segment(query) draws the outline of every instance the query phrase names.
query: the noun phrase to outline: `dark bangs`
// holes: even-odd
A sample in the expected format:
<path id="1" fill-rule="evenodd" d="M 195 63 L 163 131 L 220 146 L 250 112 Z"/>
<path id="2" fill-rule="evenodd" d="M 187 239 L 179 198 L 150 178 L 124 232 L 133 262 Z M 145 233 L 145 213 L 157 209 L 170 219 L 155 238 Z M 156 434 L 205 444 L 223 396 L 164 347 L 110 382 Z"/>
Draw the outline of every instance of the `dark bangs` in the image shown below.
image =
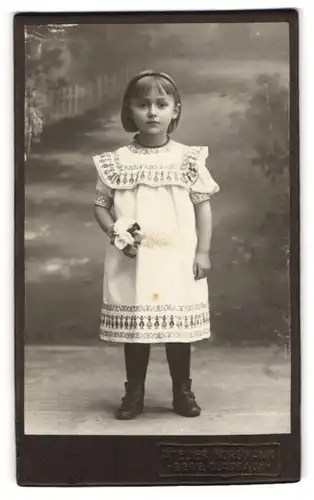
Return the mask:
<path id="1" fill-rule="evenodd" d="M 177 118 L 171 122 L 168 129 L 168 133 L 172 133 L 178 124 L 181 112 L 181 101 L 179 93 L 174 84 L 169 80 L 161 75 L 155 74 L 157 75 L 148 75 L 138 79 L 134 78 L 129 84 L 126 90 L 123 100 L 121 112 L 121 118 L 124 130 L 128 132 L 135 132 L 138 130 L 133 120 L 130 108 L 130 101 L 135 98 L 139 99 L 144 98 L 149 95 L 152 90 L 156 90 L 161 96 L 166 95 L 172 96 L 176 105 L 180 103 L 179 113 Z"/>

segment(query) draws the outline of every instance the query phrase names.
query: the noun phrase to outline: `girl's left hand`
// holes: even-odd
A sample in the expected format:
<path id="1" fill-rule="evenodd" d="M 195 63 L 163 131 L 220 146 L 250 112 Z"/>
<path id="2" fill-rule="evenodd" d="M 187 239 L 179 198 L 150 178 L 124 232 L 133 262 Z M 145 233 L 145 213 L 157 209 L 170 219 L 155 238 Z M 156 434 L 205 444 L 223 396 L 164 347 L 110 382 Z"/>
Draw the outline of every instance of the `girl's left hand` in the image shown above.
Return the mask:
<path id="1" fill-rule="evenodd" d="M 197 251 L 195 255 L 195 257 L 193 265 L 193 272 L 195 279 L 195 280 L 199 280 L 205 278 L 211 266 L 208 252 L 203 252 Z"/>

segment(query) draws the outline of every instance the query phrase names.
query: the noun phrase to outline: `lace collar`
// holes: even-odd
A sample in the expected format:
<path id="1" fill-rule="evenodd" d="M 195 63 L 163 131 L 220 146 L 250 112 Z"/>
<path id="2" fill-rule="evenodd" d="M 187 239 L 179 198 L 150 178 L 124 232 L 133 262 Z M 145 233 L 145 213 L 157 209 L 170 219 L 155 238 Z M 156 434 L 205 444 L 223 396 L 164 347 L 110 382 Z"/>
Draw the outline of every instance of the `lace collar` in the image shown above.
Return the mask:
<path id="1" fill-rule="evenodd" d="M 93 158 L 99 174 L 102 180 L 105 184 L 113 189 L 128 189 L 133 188 L 139 184 L 145 184 L 152 187 L 168 185 L 176 185 L 186 187 L 191 187 L 196 181 L 199 176 L 198 164 L 202 151 L 202 147 L 190 147 L 186 149 L 182 159 L 174 161 L 159 164 L 139 163 L 141 164 L 121 163 L 118 152 L 106 152 Z M 148 148 L 149 152 L 152 149 Z"/>

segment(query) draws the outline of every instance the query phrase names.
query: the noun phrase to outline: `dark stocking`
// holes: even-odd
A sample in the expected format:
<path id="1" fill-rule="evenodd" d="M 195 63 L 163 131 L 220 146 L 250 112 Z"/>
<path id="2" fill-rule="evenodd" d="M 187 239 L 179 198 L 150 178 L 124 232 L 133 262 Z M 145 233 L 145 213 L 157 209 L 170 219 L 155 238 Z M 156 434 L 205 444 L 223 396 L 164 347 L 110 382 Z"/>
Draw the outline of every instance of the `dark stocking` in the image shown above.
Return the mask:
<path id="1" fill-rule="evenodd" d="M 144 383 L 146 376 L 149 358 L 150 352 L 150 344 L 137 344 L 125 343 L 124 346 L 125 359 L 126 373 L 128 382 L 142 382 Z"/>
<path id="2" fill-rule="evenodd" d="M 170 374 L 173 382 L 182 383 L 182 382 L 186 383 L 190 377 L 190 370 L 191 348 L 190 343 L 166 343 L 166 354 L 168 362 Z"/>

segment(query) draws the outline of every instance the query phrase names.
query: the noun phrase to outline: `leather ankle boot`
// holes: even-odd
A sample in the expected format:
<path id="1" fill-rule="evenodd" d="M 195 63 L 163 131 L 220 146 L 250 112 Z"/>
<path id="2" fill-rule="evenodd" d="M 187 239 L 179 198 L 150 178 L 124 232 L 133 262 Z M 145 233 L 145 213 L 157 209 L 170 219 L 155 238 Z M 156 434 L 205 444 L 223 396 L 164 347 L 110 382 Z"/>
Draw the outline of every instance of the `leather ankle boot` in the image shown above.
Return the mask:
<path id="1" fill-rule="evenodd" d="M 182 416 L 189 417 L 195 417 L 200 415 L 201 409 L 197 403 L 196 403 L 194 394 L 191 390 L 191 379 L 187 379 L 189 380 L 185 382 L 173 382 L 173 408 L 174 412 Z"/>
<path id="2" fill-rule="evenodd" d="M 116 412 L 116 418 L 120 420 L 128 420 L 133 419 L 144 411 L 144 383 L 135 383 L 125 382 L 125 386 L 126 394 L 122 399 L 122 403 Z"/>

